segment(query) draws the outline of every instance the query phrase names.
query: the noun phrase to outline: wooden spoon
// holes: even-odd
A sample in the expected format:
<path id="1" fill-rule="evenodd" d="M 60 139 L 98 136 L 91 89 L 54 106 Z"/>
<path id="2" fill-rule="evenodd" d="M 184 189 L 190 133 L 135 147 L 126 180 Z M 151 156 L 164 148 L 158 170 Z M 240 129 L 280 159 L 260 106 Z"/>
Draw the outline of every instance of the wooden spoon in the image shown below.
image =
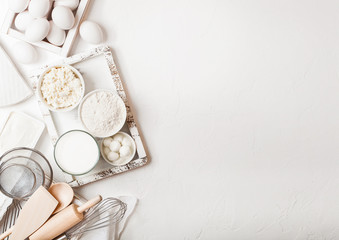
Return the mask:
<path id="1" fill-rule="evenodd" d="M 66 183 L 62 182 L 58 183 L 56 183 L 51 186 L 48 191 L 50 192 L 50 193 L 59 203 L 53 213 L 54 214 L 59 212 L 64 209 L 71 204 L 72 201 L 74 197 L 74 192 L 72 188 Z"/>

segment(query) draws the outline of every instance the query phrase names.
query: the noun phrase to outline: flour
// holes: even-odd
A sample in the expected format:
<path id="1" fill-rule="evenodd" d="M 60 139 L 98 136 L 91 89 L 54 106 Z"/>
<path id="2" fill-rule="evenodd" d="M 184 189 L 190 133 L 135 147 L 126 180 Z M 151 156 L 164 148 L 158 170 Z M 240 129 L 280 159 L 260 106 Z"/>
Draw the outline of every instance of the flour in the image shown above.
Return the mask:
<path id="1" fill-rule="evenodd" d="M 126 109 L 124 103 L 121 98 L 112 92 L 103 90 L 99 90 L 91 93 L 85 98 L 82 104 L 80 111 L 81 118 L 85 126 L 94 136 L 99 137 L 105 137 L 113 135 L 121 129 L 126 119 Z"/>

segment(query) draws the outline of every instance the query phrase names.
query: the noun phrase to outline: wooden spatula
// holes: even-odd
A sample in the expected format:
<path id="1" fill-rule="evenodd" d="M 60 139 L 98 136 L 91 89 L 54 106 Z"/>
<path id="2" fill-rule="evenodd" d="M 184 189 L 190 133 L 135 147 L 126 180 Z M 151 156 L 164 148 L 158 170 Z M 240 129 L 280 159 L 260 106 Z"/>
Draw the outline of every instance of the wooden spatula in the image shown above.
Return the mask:
<path id="1" fill-rule="evenodd" d="M 13 240 L 24 240 L 34 232 L 41 226 L 45 223 L 45 222 L 51 215 L 58 204 L 58 201 L 41 185 L 29 199 L 24 206 L 19 215 L 17 219 L 12 233 L 10 239 Z"/>

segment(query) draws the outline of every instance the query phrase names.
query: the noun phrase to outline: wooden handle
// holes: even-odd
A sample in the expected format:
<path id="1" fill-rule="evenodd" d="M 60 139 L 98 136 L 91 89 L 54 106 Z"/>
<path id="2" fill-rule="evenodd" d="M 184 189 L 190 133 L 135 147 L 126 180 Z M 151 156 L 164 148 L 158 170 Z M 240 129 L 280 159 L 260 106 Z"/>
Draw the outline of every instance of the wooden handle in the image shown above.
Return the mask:
<path id="1" fill-rule="evenodd" d="M 9 236 L 12 232 L 14 228 L 14 226 L 13 226 L 5 232 L 0 235 L 0 240 L 2 240 Z"/>
<path id="2" fill-rule="evenodd" d="M 82 213 L 88 209 L 99 203 L 102 199 L 102 198 L 99 194 L 98 196 L 90 200 L 76 209 L 79 211 L 77 212 Z"/>

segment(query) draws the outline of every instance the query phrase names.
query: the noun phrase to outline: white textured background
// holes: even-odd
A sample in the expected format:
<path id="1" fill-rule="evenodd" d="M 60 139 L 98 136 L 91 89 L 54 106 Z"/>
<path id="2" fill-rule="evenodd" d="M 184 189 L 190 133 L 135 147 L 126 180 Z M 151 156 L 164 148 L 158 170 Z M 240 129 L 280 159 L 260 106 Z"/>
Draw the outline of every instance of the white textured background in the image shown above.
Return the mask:
<path id="1" fill-rule="evenodd" d="M 108 44 L 114 49 L 116 60 L 152 159 L 151 163 L 146 167 L 80 188 L 82 194 L 89 197 L 99 192 L 106 196 L 112 196 L 123 193 L 138 196 L 140 202 L 123 235 L 122 240 L 132 239 L 145 240 L 199 239 L 210 240 L 252 240 L 293 239 L 326 240 L 339 239 L 339 1 L 332 0 L 152 0 L 93 0 L 87 18 L 96 21 L 104 27 Z M 79 39 L 72 52 L 76 53 L 91 47 Z M 40 50 L 40 64 L 56 57 Z M 7 6 L 6 0 L 1 0 L 0 14 L 3 19 Z M 12 54 L 10 39 L 2 37 L 2 42 Z"/>

